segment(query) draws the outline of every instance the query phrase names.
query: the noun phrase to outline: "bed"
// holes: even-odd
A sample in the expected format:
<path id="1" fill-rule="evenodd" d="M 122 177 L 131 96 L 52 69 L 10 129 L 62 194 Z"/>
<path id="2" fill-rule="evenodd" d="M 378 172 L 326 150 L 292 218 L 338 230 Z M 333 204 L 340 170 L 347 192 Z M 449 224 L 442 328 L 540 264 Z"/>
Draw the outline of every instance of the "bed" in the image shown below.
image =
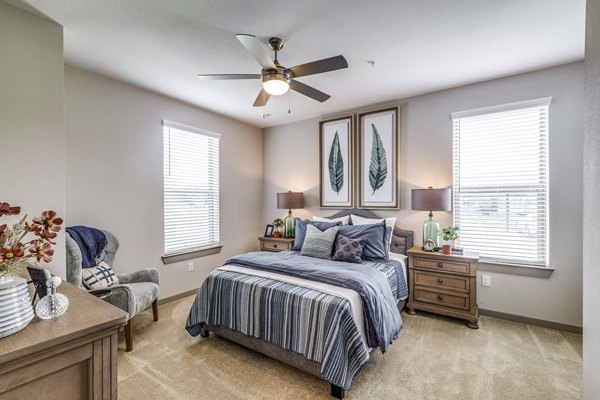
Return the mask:
<path id="1" fill-rule="evenodd" d="M 186 322 L 186 328 L 191 335 L 208 337 L 211 332 L 318 377 L 330 383 L 332 396 L 342 399 L 354 376 L 369 359 L 370 350 L 377 347 L 384 353 L 397 336 L 401 327 L 400 311 L 404 306 L 407 295 L 406 263 L 403 256 L 413 243 L 413 232 L 393 227 L 390 246 L 390 262 L 368 261 L 362 264 L 351 264 L 305 257 L 296 252 L 272 253 L 250 253 L 232 258 L 209 275 L 199 290 Z M 328 218 L 333 219 L 353 214 L 365 218 L 381 219 L 370 211 L 358 209 L 347 209 Z"/>

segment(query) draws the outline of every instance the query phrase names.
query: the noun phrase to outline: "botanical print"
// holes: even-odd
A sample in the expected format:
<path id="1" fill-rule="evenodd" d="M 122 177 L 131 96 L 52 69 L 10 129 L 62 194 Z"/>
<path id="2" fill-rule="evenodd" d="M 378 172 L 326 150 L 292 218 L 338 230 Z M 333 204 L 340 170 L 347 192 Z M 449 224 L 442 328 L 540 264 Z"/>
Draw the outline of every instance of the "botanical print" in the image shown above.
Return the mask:
<path id="1" fill-rule="evenodd" d="M 383 186 L 387 176 L 387 162 L 385 149 L 375 125 L 371 123 L 372 133 L 372 143 L 371 158 L 369 172 L 369 182 L 374 194 L 379 189 Z"/>
<path id="2" fill-rule="evenodd" d="M 339 136 L 336 130 L 333 141 L 329 155 L 329 168 L 330 182 L 332 190 L 339 194 L 344 184 L 344 163 L 339 141 Z"/>
<path id="3" fill-rule="evenodd" d="M 344 208 L 353 206 L 353 180 L 352 176 L 353 172 L 352 146 L 353 140 L 353 120 L 352 116 L 347 116 L 320 122 L 320 208 Z"/>
<path id="4" fill-rule="evenodd" d="M 359 147 L 359 207 L 375 209 L 392 208 L 397 209 L 399 206 L 397 184 L 397 106 L 387 109 L 368 112 L 358 114 L 360 132 L 358 141 Z"/>

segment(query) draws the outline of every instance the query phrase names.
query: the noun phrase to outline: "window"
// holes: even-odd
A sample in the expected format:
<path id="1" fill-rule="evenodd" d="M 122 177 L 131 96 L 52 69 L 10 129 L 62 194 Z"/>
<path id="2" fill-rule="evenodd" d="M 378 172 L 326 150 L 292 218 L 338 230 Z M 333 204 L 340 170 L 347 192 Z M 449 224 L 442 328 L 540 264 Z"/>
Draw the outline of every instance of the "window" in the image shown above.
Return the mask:
<path id="1" fill-rule="evenodd" d="M 164 165 L 164 242 L 165 256 L 192 252 L 219 246 L 219 145 L 220 135 L 214 133 L 168 121 L 163 121 Z"/>
<path id="2" fill-rule="evenodd" d="M 459 243 L 463 247 L 479 251 L 481 261 L 542 266 L 548 266 L 548 214 L 549 210 L 548 193 L 549 189 L 548 172 L 548 110 L 551 98 L 545 98 L 501 106 L 462 112 L 452 114 L 453 126 L 454 223 L 460 227 Z"/>

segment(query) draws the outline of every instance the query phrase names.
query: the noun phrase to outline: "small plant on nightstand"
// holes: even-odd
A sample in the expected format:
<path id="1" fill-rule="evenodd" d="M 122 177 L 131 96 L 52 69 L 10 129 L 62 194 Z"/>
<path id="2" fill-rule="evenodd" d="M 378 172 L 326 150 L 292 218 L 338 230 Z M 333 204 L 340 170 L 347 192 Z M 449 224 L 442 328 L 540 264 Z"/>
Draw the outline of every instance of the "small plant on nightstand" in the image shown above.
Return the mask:
<path id="1" fill-rule="evenodd" d="M 273 222 L 274 228 L 275 226 L 274 237 L 280 237 L 282 233 L 283 228 L 285 224 L 283 220 L 280 218 L 276 218 Z"/>
<path id="2" fill-rule="evenodd" d="M 455 240 L 459 238 L 459 232 L 460 228 L 457 226 L 450 226 L 441 230 L 440 235 L 444 241 L 449 242 L 449 244 L 445 244 L 442 249 L 442 253 L 447 254 L 451 254 L 452 250 L 454 246 Z"/>

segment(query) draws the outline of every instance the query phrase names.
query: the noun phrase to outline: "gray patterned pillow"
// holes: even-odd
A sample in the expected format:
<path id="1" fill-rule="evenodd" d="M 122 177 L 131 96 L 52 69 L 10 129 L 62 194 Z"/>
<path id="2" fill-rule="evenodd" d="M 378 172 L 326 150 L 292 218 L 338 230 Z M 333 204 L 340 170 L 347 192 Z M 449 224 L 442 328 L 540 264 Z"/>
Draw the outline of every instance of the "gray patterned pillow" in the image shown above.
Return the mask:
<path id="1" fill-rule="evenodd" d="M 307 256 L 326 259 L 330 259 L 338 229 L 337 225 L 322 232 L 319 229 L 312 225 L 307 225 L 306 234 L 300 254 L 304 256 Z"/>
<path id="2" fill-rule="evenodd" d="M 362 263 L 362 258 L 361 258 L 365 244 L 366 243 L 365 239 L 353 239 L 341 234 L 338 234 L 336 239 L 335 248 L 332 260 L 338 261 L 342 261 L 352 263 Z"/>

